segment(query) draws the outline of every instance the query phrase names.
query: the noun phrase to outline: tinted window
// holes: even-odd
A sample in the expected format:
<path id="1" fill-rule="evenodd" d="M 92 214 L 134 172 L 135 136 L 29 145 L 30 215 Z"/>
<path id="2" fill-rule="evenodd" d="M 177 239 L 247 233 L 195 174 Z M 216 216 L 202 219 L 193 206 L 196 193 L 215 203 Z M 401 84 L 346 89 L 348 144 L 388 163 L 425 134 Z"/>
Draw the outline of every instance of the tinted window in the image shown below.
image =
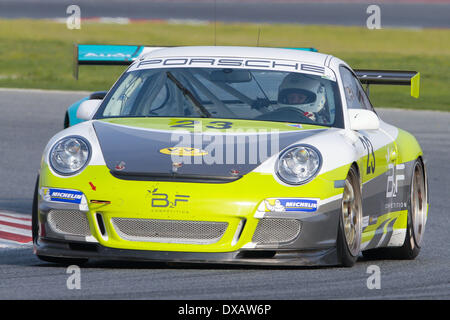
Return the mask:
<path id="1" fill-rule="evenodd" d="M 158 68 L 130 71 L 123 75 L 108 95 L 97 113 L 95 118 L 116 117 L 206 117 L 303 123 L 342 127 L 341 104 L 336 82 L 317 75 L 291 72 L 248 69 L 196 68 L 182 68 Z"/>
<path id="2" fill-rule="evenodd" d="M 369 100 L 358 79 L 354 76 L 352 72 L 345 67 L 340 66 L 340 70 L 348 109 L 362 109 L 373 110 Z"/>

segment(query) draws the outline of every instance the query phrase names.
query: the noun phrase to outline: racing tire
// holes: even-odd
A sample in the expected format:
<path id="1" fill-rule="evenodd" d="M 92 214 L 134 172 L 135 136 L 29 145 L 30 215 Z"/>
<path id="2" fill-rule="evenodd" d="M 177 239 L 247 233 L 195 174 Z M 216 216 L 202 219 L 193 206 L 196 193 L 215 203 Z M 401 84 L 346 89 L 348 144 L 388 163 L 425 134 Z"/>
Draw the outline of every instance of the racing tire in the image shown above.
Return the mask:
<path id="1" fill-rule="evenodd" d="M 361 252 L 365 258 L 371 260 L 382 259 L 405 260 L 412 260 L 416 258 L 420 251 L 427 215 L 427 184 L 424 165 L 420 158 L 415 161 L 415 162 L 411 179 L 411 186 L 409 190 L 408 203 L 408 208 L 407 227 L 405 241 L 401 247 L 383 248 L 377 248 Z"/>
<path id="2" fill-rule="evenodd" d="M 64 126 L 64 129 L 68 128 L 70 125 L 70 120 L 68 112 L 65 113 L 63 128 Z"/>
<path id="3" fill-rule="evenodd" d="M 38 207 L 38 198 L 39 178 L 38 174 L 36 181 L 34 193 L 33 197 L 32 212 L 32 235 L 33 245 L 35 246 L 37 245 L 39 230 Z M 36 256 L 41 260 L 47 262 L 55 263 L 65 265 L 82 265 L 86 263 L 89 259 L 66 258 L 37 255 Z"/>
<path id="4" fill-rule="evenodd" d="M 350 169 L 346 179 L 341 204 L 341 210 L 339 221 L 337 241 L 337 250 L 338 260 L 341 266 L 346 267 L 352 267 L 356 262 L 360 253 L 362 234 L 362 200 L 360 179 L 357 169 L 353 165 Z"/>
<path id="5" fill-rule="evenodd" d="M 39 230 L 38 229 L 38 196 L 39 180 L 39 176 L 38 174 L 36 181 L 34 191 L 32 209 L 32 236 L 33 244 L 36 244 Z"/>

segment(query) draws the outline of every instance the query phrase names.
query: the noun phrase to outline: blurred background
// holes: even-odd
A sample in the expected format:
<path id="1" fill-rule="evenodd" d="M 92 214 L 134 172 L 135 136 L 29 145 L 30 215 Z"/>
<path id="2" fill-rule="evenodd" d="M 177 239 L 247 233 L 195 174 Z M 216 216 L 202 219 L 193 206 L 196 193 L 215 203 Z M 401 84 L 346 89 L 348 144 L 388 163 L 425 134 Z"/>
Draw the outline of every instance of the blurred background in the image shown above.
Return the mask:
<path id="1" fill-rule="evenodd" d="M 78 81 L 72 77 L 73 43 L 92 44 L 125 44 L 167 46 L 188 45 L 232 45 L 278 47 L 315 47 L 321 52 L 332 54 L 346 61 L 354 68 L 400 69 L 421 71 L 421 95 L 419 99 L 410 98 L 408 87 L 376 86 L 371 91 L 371 99 L 376 107 L 450 110 L 450 92 L 448 88 L 450 76 L 450 0 L 421 1 L 417 0 L 385 1 L 343 0 L 312 1 L 290 0 L 130 0 L 0 0 L 0 87 L 76 90 L 96 91 L 109 89 L 125 67 L 81 67 Z"/>
<path id="2" fill-rule="evenodd" d="M 82 290 L 67 290 L 65 268 L 43 264 L 32 254 L 30 245 L 20 245 L 20 250 L 7 249 L 12 245 L 5 235 L 13 230 L 31 238 L 31 231 L 0 224 L 0 299 L 218 299 L 270 299 L 274 300 L 313 299 L 448 299 L 450 294 L 448 282 L 450 270 L 448 197 L 450 193 L 450 165 L 448 153 L 450 146 L 450 112 L 438 112 L 434 110 L 450 111 L 450 0 L 423 1 L 418 0 L 384 1 L 341 0 L 313 1 L 283 0 L 169 0 L 0 0 L 0 182 L 0 215 L 30 220 L 34 188 L 44 148 L 52 136 L 63 128 L 64 115 L 69 105 L 95 91 L 109 89 L 126 67 L 122 66 L 80 66 L 78 81 L 72 76 L 74 44 L 121 44 L 167 46 L 188 45 L 231 45 L 277 47 L 314 47 L 319 51 L 337 56 L 356 68 L 415 70 L 421 72 L 421 90 L 419 99 L 411 98 L 409 86 L 370 86 L 371 99 L 382 119 L 414 134 L 423 147 L 428 169 L 431 201 L 424 249 L 415 261 L 376 260 L 362 260 L 352 269 L 310 268 L 302 269 L 276 268 L 234 268 L 217 266 L 195 267 L 122 263 L 93 264 L 82 269 Z M 379 265 L 382 271 L 382 290 L 367 290 L 368 266 Z"/>

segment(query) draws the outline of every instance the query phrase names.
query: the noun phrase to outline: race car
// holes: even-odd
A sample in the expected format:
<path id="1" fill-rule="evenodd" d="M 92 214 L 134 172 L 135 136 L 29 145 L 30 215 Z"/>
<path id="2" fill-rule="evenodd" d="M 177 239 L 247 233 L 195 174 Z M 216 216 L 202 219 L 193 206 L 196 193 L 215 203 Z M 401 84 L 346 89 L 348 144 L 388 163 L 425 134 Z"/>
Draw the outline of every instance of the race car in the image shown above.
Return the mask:
<path id="1" fill-rule="evenodd" d="M 411 95 L 418 97 L 419 73 L 412 71 L 354 70 L 342 60 L 330 55 L 309 50 L 253 47 L 187 47 L 153 48 L 129 54 L 111 53 L 111 46 L 101 47 L 99 52 L 90 47 L 91 63 L 114 64 L 111 59 L 130 65 L 108 92 L 95 94 L 77 103 L 72 110 L 72 120 L 66 119 L 66 128 L 52 137 L 45 148 L 35 189 L 32 224 L 34 251 L 41 260 L 66 264 L 80 264 L 92 259 L 109 259 L 198 263 L 283 265 L 306 266 L 314 265 L 353 266 L 360 255 L 372 258 L 414 259 L 421 249 L 428 213 L 428 186 L 423 150 L 412 135 L 383 121 L 377 114 L 368 97 L 368 85 L 373 84 L 411 85 Z"/>

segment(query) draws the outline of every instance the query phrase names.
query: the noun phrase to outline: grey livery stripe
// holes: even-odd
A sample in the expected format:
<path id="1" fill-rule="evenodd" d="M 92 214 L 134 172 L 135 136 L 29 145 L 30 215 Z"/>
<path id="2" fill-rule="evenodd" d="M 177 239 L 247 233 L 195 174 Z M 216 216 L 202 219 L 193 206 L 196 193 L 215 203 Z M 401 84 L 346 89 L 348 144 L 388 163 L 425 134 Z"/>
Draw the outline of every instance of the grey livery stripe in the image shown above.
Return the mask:
<path id="1" fill-rule="evenodd" d="M 318 129 L 314 130 L 294 131 L 285 132 L 276 131 L 276 142 L 277 146 L 276 151 L 272 150 L 273 138 L 268 130 L 265 134 L 257 134 L 257 141 L 255 141 L 255 133 L 244 134 L 222 133 L 215 135 L 208 132 L 209 139 L 205 139 L 205 135 L 201 133 L 184 133 L 185 137 L 192 142 L 201 141 L 201 147 L 204 151 L 213 142 L 217 143 L 217 147 L 222 154 L 217 157 L 218 163 L 202 161 L 201 156 L 189 157 L 190 163 L 184 163 L 177 171 L 177 175 L 182 177 L 183 175 L 205 177 L 230 177 L 233 170 L 237 170 L 240 176 L 249 173 L 269 157 L 290 145 L 300 140 L 322 132 L 327 129 Z M 161 149 L 173 147 L 179 144 L 179 140 L 173 141 L 175 131 L 145 130 L 106 123 L 101 121 L 97 121 L 93 123 L 107 167 L 113 172 L 118 164 L 122 163 L 124 167 L 120 172 L 124 174 L 138 174 L 149 175 L 168 174 L 172 172 L 173 163 L 171 155 L 160 153 Z M 212 151 L 207 155 L 215 158 L 217 151 L 209 147 Z M 238 160 L 238 152 L 242 152 L 243 149 L 246 155 Z M 188 147 L 197 147 L 197 145 L 182 145 Z M 264 156 L 255 156 L 255 151 Z M 266 150 L 261 150 L 259 146 L 265 146 Z"/>
<path id="2" fill-rule="evenodd" d="M 381 239 L 384 233 L 384 227 L 389 220 L 386 220 L 377 228 L 373 237 L 370 241 L 366 247 L 366 249 L 376 248 Z"/>
<path id="3" fill-rule="evenodd" d="M 393 227 L 395 223 L 397 220 L 397 218 L 394 218 L 389 224 L 387 228 L 387 232 L 385 237 L 382 242 L 378 246 L 382 247 L 386 247 L 388 244 L 392 236 L 393 232 Z"/>

